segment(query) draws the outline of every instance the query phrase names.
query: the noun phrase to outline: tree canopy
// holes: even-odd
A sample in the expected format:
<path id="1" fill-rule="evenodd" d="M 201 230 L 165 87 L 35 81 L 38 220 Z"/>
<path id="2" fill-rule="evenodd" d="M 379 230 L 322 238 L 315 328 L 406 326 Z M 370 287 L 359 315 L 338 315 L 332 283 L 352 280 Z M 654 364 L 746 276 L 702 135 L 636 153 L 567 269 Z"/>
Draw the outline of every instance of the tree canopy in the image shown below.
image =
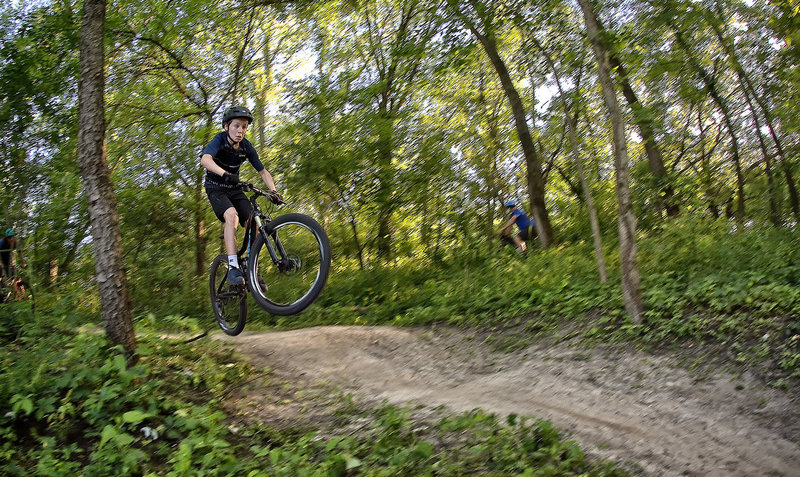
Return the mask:
<path id="1" fill-rule="evenodd" d="M 218 247 L 219 226 L 203 194 L 199 151 L 220 128 L 221 111 L 233 104 L 247 104 L 257 117 L 249 137 L 293 206 L 316 217 L 327 228 L 339 266 L 366 269 L 421 260 L 437 262 L 463 251 L 490 248 L 494 230 L 505 218 L 504 201 L 520 201 L 536 221 L 542 246 L 588 240 L 592 234 L 586 194 L 597 211 L 596 243 L 616 244 L 617 201 L 611 124 L 581 10 L 577 2 L 496 2 L 479 0 L 281 1 L 151 0 L 146 4 L 119 0 L 108 2 L 105 34 L 107 155 L 118 200 L 124 258 L 135 308 L 159 290 L 186 296 Z M 800 217 L 795 173 L 800 154 L 798 16 L 789 1 L 660 1 L 592 1 L 619 103 L 630 172 L 631 206 L 640 230 L 654 230 L 678 215 L 728 221 L 736 231 L 756 225 L 791 229 Z M 85 284 L 91 280 L 91 233 L 77 162 L 78 48 L 81 2 L 40 0 L 7 3 L 0 14 L 0 116 L 10 128 L 0 146 L 2 223 L 15 226 L 29 251 L 31 267 L 43 281 Z M 192 299 L 179 303 L 190 313 Z"/>

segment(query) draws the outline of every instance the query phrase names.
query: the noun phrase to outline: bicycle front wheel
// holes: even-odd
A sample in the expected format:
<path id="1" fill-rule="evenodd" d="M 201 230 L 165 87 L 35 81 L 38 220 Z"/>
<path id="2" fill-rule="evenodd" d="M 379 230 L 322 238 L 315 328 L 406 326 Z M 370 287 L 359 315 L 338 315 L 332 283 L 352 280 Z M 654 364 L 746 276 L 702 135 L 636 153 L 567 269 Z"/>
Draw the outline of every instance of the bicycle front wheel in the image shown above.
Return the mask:
<path id="1" fill-rule="evenodd" d="M 299 313 L 309 306 L 320 294 L 327 280 L 330 268 L 331 254 L 328 238 L 321 226 L 312 218 L 303 214 L 291 213 L 279 217 L 273 220 L 257 235 L 251 250 L 251 259 L 248 265 L 248 285 L 255 300 L 265 310 L 276 315 L 285 316 Z"/>
<path id="2" fill-rule="evenodd" d="M 227 283 L 227 279 L 229 268 L 227 256 L 223 254 L 216 257 L 212 263 L 210 270 L 209 284 L 212 308 L 220 328 L 227 334 L 233 336 L 240 334 L 244 328 L 247 315 L 247 289 L 243 286 L 232 286 Z"/>

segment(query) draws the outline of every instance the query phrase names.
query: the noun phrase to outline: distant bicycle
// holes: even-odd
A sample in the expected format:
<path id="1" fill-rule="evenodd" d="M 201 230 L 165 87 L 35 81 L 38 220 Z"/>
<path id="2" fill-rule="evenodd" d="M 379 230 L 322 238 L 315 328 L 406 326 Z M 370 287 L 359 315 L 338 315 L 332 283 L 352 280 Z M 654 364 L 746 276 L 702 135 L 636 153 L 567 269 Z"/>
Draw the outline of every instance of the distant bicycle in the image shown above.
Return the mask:
<path id="1" fill-rule="evenodd" d="M 312 218 L 304 214 L 290 213 L 273 218 L 258 203 L 259 197 L 264 197 L 277 206 L 283 203 L 270 193 L 259 189 L 249 183 L 241 183 L 242 189 L 249 197 L 253 212 L 248 220 L 242 245 L 237 254 L 245 279 L 245 285 L 229 285 L 227 279 L 229 268 L 227 256 L 221 253 L 213 261 L 210 268 L 209 285 L 212 308 L 221 329 L 226 333 L 233 336 L 240 334 L 244 328 L 248 312 L 247 295 L 249 290 L 258 305 L 268 312 L 280 316 L 294 315 L 306 309 L 320 294 L 328 278 L 331 261 L 329 240 L 323 228 Z"/>

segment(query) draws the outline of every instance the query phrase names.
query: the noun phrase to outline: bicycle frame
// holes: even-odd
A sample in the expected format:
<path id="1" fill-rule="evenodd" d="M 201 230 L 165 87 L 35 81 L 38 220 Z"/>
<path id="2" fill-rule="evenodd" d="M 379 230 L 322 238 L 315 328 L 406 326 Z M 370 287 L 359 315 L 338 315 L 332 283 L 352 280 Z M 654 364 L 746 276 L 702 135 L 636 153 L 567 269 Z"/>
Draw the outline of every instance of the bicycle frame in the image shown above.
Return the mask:
<path id="1" fill-rule="evenodd" d="M 252 207 L 252 211 L 251 215 L 246 222 L 248 226 L 241 248 L 237 253 L 245 262 L 249 257 L 249 251 L 253 242 L 256 233 L 261 234 L 266 245 L 269 254 L 274 264 L 278 266 L 281 272 L 285 271 L 288 256 L 276 232 L 268 233 L 266 229 L 267 225 L 271 220 L 270 215 L 262 210 L 258 204 L 257 199 L 262 196 L 268 197 L 270 195 L 248 183 L 242 183 L 243 191 L 253 193 L 249 199 Z M 268 237 L 273 240 L 267 240 Z"/>

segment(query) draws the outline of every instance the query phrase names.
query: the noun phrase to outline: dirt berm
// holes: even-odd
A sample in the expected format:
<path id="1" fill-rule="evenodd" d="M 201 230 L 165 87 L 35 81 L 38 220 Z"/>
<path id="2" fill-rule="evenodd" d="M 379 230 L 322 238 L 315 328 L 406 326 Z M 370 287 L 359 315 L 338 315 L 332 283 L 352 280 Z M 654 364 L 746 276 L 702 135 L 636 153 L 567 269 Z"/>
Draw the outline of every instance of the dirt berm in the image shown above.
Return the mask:
<path id="1" fill-rule="evenodd" d="M 746 476 L 800 476 L 800 406 L 795 395 L 768 387 L 750 375 L 733 376 L 724 372 L 691 372 L 677 365 L 674 357 L 656 356 L 632 350 L 621 351 L 575 348 L 566 343 L 542 342 L 514 352 L 499 351 L 473 333 L 450 329 L 413 329 L 389 327 L 332 327 L 218 337 L 232 344 L 256 365 L 307 383 L 324 381 L 366 399 L 377 399 L 400 405 L 410 403 L 432 407 L 443 405 L 456 412 L 480 408 L 503 415 L 513 413 L 548 419 L 583 447 L 590 455 L 623 463 L 624 467 L 649 475 Z"/>

